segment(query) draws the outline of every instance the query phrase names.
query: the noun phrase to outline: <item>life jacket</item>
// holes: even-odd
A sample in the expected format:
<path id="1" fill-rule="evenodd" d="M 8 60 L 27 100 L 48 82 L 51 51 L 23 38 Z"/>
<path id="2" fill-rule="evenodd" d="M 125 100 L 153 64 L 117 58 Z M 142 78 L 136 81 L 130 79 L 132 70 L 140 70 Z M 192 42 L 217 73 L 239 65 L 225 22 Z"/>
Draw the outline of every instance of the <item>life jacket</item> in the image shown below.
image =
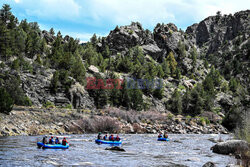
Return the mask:
<path id="1" fill-rule="evenodd" d="M 53 144 L 54 142 L 54 141 L 51 137 L 49 140 L 49 144 Z"/>
<path id="2" fill-rule="evenodd" d="M 68 143 L 66 139 L 63 139 L 62 141 L 62 145 L 66 145 Z"/>
<path id="3" fill-rule="evenodd" d="M 160 133 L 160 135 L 158 135 L 158 138 L 162 138 L 163 137 Z"/>
<path id="4" fill-rule="evenodd" d="M 56 139 L 55 142 L 55 144 L 60 144 L 60 143 L 59 139 Z"/>
<path id="5" fill-rule="evenodd" d="M 116 138 L 116 141 L 120 141 L 120 139 L 118 135 Z"/>
<path id="6" fill-rule="evenodd" d="M 110 136 L 109 139 L 110 141 L 114 141 L 114 137 L 112 136 Z"/>
<path id="7" fill-rule="evenodd" d="M 103 136 L 103 140 L 107 140 L 107 136 Z"/>

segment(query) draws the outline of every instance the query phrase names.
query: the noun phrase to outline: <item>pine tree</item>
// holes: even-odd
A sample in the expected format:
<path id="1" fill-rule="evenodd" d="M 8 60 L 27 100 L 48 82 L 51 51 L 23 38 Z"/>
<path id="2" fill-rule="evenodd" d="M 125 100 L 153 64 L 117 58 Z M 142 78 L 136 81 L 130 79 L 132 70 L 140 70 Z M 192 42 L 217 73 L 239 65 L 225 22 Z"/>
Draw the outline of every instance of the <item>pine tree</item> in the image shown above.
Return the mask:
<path id="1" fill-rule="evenodd" d="M 3 22 L 3 24 L 4 22 L 6 26 L 7 22 L 8 21 L 9 21 L 12 15 L 10 5 L 6 4 L 5 3 L 2 7 L 2 9 L 0 11 L 0 18 Z"/>
<path id="2" fill-rule="evenodd" d="M 181 73 L 179 68 L 176 68 L 175 74 L 175 78 L 178 79 L 182 78 L 181 77 Z"/>
<path id="3" fill-rule="evenodd" d="M 157 76 L 160 78 L 164 78 L 164 73 L 163 69 L 161 65 L 158 65 L 157 68 Z"/>
<path id="4" fill-rule="evenodd" d="M 170 72 L 169 64 L 165 58 L 164 59 L 162 64 L 161 64 L 164 74 L 164 78 L 167 78 L 169 76 Z"/>
<path id="5" fill-rule="evenodd" d="M 0 88 L 0 112 L 3 113 L 8 114 L 12 109 L 14 102 L 9 94 L 6 90 L 5 88 Z"/>
<path id="6" fill-rule="evenodd" d="M 11 41 L 12 43 L 11 39 L 10 30 L 5 27 L 7 26 L 3 25 L 1 26 L 0 27 L 0 35 L 1 33 L 0 40 L 0 51 L 4 57 L 6 62 L 7 60 L 11 55 L 12 53 L 11 46 Z"/>
<path id="7" fill-rule="evenodd" d="M 49 32 L 53 37 L 55 34 L 54 29 L 52 27 L 49 31 Z"/>
<path id="8" fill-rule="evenodd" d="M 172 77 L 174 75 L 177 65 L 177 63 L 174 57 L 174 56 L 173 52 L 170 52 L 167 57 L 167 61 L 169 65 Z"/>
<path id="9" fill-rule="evenodd" d="M 78 56 L 76 56 L 76 58 L 73 62 L 71 69 L 72 76 L 73 76 L 76 80 L 77 81 L 82 84 L 84 84 L 86 70 L 84 66 L 80 57 Z"/>
<path id="10" fill-rule="evenodd" d="M 53 75 L 50 85 L 50 89 L 52 93 L 56 93 L 57 91 L 57 90 L 59 83 L 59 73 L 57 70 Z"/>
<path id="11" fill-rule="evenodd" d="M 175 90 L 170 101 L 170 107 L 171 111 L 177 114 L 181 114 L 182 112 L 182 101 L 180 93 L 177 88 L 176 90 L 175 88 Z"/>
<path id="12" fill-rule="evenodd" d="M 98 42 L 96 34 L 94 33 L 90 40 L 93 46 L 96 46 L 97 42 Z"/>
<path id="13" fill-rule="evenodd" d="M 111 54 L 109 48 L 109 46 L 107 45 L 105 45 L 105 48 L 102 54 L 104 58 L 109 58 Z"/>
<path id="14" fill-rule="evenodd" d="M 178 43 L 178 48 L 180 52 L 180 57 L 179 55 L 180 59 L 182 59 L 186 57 L 186 53 L 185 44 L 180 41 Z"/>
<path id="15" fill-rule="evenodd" d="M 136 88 L 131 90 L 131 95 L 132 99 L 131 97 L 132 104 L 132 108 L 138 111 L 141 111 L 143 108 L 143 97 L 142 99 L 143 94 L 141 89 L 139 89 L 137 84 L 136 83 Z"/>

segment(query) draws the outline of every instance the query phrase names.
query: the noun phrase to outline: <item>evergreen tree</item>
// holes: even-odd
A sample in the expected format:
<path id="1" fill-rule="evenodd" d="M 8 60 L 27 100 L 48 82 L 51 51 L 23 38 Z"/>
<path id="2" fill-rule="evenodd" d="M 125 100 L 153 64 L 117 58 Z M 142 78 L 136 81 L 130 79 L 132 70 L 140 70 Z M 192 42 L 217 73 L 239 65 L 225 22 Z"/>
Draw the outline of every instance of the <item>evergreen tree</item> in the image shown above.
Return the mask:
<path id="1" fill-rule="evenodd" d="M 107 45 L 105 45 L 105 49 L 102 54 L 104 58 L 109 58 L 111 54 L 109 48 L 109 46 Z"/>
<path id="2" fill-rule="evenodd" d="M 232 77 L 229 82 L 229 88 L 232 92 L 236 92 L 238 87 L 238 83 L 236 79 Z"/>
<path id="3" fill-rule="evenodd" d="M 50 85 L 50 89 L 52 93 L 57 93 L 57 91 L 59 83 L 59 73 L 57 70 L 53 75 Z"/>
<path id="4" fill-rule="evenodd" d="M 185 44 L 180 41 L 178 43 L 178 48 L 180 52 L 179 60 L 180 59 L 182 59 L 186 57 L 186 53 Z"/>
<path id="5" fill-rule="evenodd" d="M 52 27 L 49 31 L 49 32 L 53 37 L 55 34 L 54 29 Z"/>
<path id="6" fill-rule="evenodd" d="M 12 15 L 10 5 L 6 4 L 5 3 L 2 7 L 2 9 L 0 11 L 0 18 L 3 22 L 3 24 L 4 22 L 6 26 L 7 22 L 8 21 L 9 21 Z"/>
<path id="7" fill-rule="evenodd" d="M 141 111 L 143 108 L 143 100 L 142 96 L 143 96 L 142 90 L 138 88 L 138 86 L 136 83 L 136 88 L 129 91 L 131 91 L 131 95 L 132 99 L 131 97 L 132 104 L 132 108 L 138 111 Z"/>
<path id="8" fill-rule="evenodd" d="M 164 78 L 167 78 L 169 76 L 170 72 L 169 64 L 167 60 L 164 58 L 163 63 L 161 64 L 164 74 Z"/>
<path id="9" fill-rule="evenodd" d="M 181 77 L 181 73 L 179 68 L 176 68 L 175 74 L 175 78 L 178 79 L 182 78 Z"/>
<path id="10" fill-rule="evenodd" d="M 170 107 L 171 111 L 177 114 L 181 114 L 182 112 L 182 101 L 180 93 L 177 88 L 176 90 L 175 88 L 175 90 L 170 101 Z"/>
<path id="11" fill-rule="evenodd" d="M 86 70 L 84 66 L 80 57 L 78 56 L 76 56 L 76 59 L 75 59 L 73 64 L 71 68 L 71 71 L 72 75 L 76 80 L 77 81 L 82 84 L 84 84 Z"/>
<path id="12" fill-rule="evenodd" d="M 6 92 L 5 88 L 0 88 L 0 112 L 3 113 L 8 114 L 12 109 L 14 103 L 11 97 L 7 91 Z"/>
<path id="13" fill-rule="evenodd" d="M 174 56 L 173 52 L 170 52 L 167 57 L 167 61 L 169 65 L 172 77 L 174 75 L 177 65 L 177 63 L 174 57 Z"/>
<path id="14" fill-rule="evenodd" d="M 97 38 L 96 34 L 94 33 L 90 40 L 93 46 L 96 46 L 98 41 Z"/>

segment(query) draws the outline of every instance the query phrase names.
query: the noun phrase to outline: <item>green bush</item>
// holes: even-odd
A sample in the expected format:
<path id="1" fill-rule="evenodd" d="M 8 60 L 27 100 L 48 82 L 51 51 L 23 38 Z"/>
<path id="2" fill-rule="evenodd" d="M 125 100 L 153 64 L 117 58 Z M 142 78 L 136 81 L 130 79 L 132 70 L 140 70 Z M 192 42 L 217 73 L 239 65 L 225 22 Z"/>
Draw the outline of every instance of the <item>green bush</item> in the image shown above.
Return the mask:
<path id="1" fill-rule="evenodd" d="M 48 101 L 42 105 L 46 108 L 55 108 L 55 107 L 54 103 L 53 103 L 49 101 Z"/>
<path id="2" fill-rule="evenodd" d="M 197 117 L 199 118 L 199 122 L 202 124 L 206 123 L 204 124 L 208 125 L 210 124 L 210 123 L 209 119 L 206 117 Z"/>
<path id="3" fill-rule="evenodd" d="M 71 104 L 68 104 L 63 108 L 68 109 L 72 109 L 73 108 Z"/>
<path id="4" fill-rule="evenodd" d="M 26 97 L 22 97 L 24 98 L 20 101 L 22 101 L 22 105 L 25 106 L 32 106 L 32 101 L 28 98 L 30 97 L 24 96 Z"/>
<path id="5" fill-rule="evenodd" d="M 185 86 L 184 85 L 180 85 L 177 87 L 181 90 L 185 90 Z"/>
<path id="6" fill-rule="evenodd" d="M 168 119 L 171 119 L 175 116 L 171 113 L 170 113 L 167 115 Z"/>

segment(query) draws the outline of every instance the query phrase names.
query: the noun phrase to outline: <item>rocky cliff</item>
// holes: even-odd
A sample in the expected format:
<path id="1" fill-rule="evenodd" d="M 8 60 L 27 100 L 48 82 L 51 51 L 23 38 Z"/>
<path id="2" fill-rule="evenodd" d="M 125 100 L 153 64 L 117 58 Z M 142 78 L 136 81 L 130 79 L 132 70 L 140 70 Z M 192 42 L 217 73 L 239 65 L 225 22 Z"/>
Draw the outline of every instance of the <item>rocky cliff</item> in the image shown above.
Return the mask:
<path id="1" fill-rule="evenodd" d="M 55 36 L 52 28 L 49 32 L 40 30 L 37 24 L 24 21 L 12 27 L 7 23 L 1 23 L 2 27 L 9 29 L 14 35 L 12 43 L 16 43 L 18 38 L 24 38 L 25 47 L 18 43 L 10 47 L 10 53 L 2 48 L 1 53 L 0 85 L 8 91 L 18 88 L 31 101 L 33 106 L 46 107 L 50 105 L 64 108 L 87 109 L 95 110 L 101 108 L 106 109 L 111 106 L 137 110 L 155 110 L 165 113 L 170 111 L 177 114 L 205 117 L 212 121 L 217 117 L 221 119 L 234 113 L 234 117 L 240 111 L 246 111 L 249 107 L 250 71 L 249 67 L 250 29 L 250 10 L 237 12 L 233 15 L 223 15 L 219 13 L 215 16 L 211 16 L 198 23 L 189 26 L 185 33 L 172 23 L 166 24 L 157 24 L 153 31 L 144 30 L 141 24 L 133 22 L 127 26 L 118 26 L 106 37 L 98 38 L 94 35 L 88 43 L 79 45 L 79 41 L 67 36 L 63 37 L 59 31 Z M 105 90 L 89 90 L 85 89 L 86 77 L 95 77 L 105 79 L 113 77 L 118 78 L 162 78 L 164 85 L 160 91 L 150 90 L 109 92 Z M 19 78 L 21 83 L 9 88 L 15 77 Z M 17 97 L 12 97 L 15 104 L 30 104 L 30 102 L 19 102 Z M 6 31 L 0 31 L 2 36 L 8 37 Z M 6 78 L 14 78 L 7 83 Z M 16 52 L 16 45 L 20 52 Z M 36 44 L 40 47 L 35 48 Z M 23 30 L 19 32 L 18 28 Z"/>

